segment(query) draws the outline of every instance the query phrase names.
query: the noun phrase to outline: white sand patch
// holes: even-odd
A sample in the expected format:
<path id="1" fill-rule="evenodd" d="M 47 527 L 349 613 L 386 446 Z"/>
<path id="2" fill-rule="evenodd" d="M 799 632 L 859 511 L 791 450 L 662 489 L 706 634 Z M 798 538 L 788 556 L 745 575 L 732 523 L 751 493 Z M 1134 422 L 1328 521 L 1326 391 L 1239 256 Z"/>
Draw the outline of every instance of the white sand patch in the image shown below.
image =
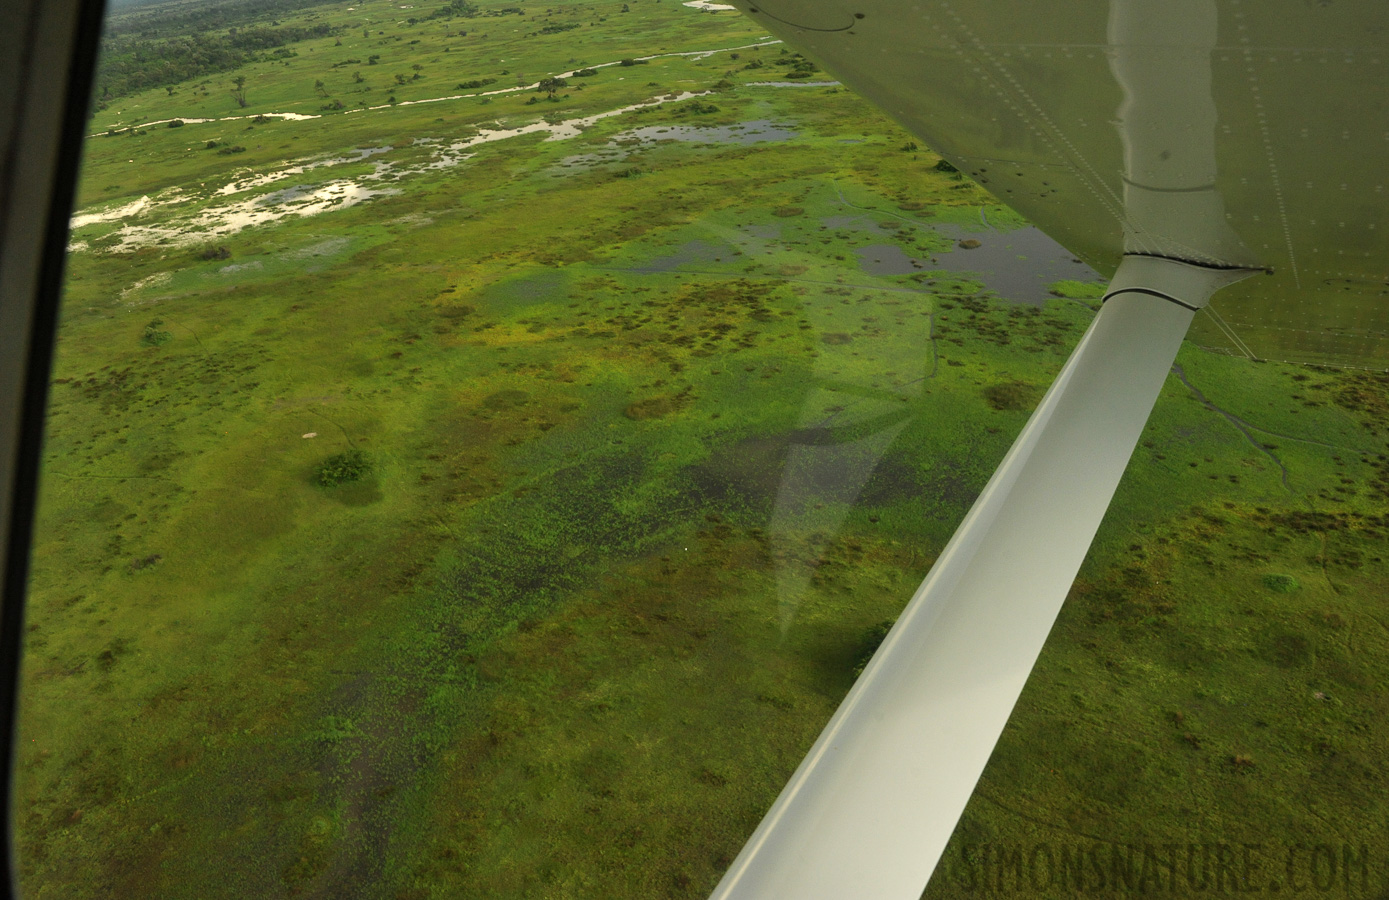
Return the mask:
<path id="1" fill-rule="evenodd" d="M 107 249 L 114 251 L 127 251 L 154 244 L 181 246 L 204 242 L 213 238 L 234 234 L 246 228 L 268 224 L 290 217 L 305 217 L 336 209 L 345 209 L 375 197 L 400 194 L 398 189 L 375 189 L 366 187 L 356 181 L 339 180 L 312 187 L 294 188 L 220 207 L 213 207 L 165 225 L 149 226 L 127 225 L 116 233 L 117 243 Z"/>
<path id="2" fill-rule="evenodd" d="M 211 122 L 224 122 L 253 119 L 258 117 L 283 119 L 289 121 L 301 121 L 321 118 L 316 114 L 280 113 L 259 113 L 237 116 L 208 118 L 190 117 L 178 117 L 147 122 L 126 126 L 118 122 L 107 126 L 107 131 L 93 133 L 87 136 L 92 138 L 106 136 L 109 131 L 130 128 L 147 128 L 160 125 L 165 125 L 177 119 L 187 124 L 201 124 Z"/>
<path id="3" fill-rule="evenodd" d="M 104 251 L 127 251 L 157 244 L 180 246 L 199 243 L 291 217 L 305 217 L 336 209 L 345 209 L 376 197 L 400 194 L 397 188 L 367 186 L 371 182 L 395 182 L 415 174 L 458 166 L 472 157 L 471 148 L 529 134 L 544 134 L 546 142 L 575 138 L 600 121 L 634 111 L 711 94 L 686 91 L 592 115 L 555 122 L 541 120 L 512 128 L 479 128 L 470 137 L 444 145 L 436 140 L 423 140 L 418 143 L 437 144 L 429 161 L 402 167 L 385 161 L 376 162 L 374 171 L 354 179 L 340 179 L 316 185 L 298 185 L 240 201 L 191 210 L 160 225 L 127 224 L 114 234 L 115 243 L 100 246 Z M 373 155 L 387 153 L 392 147 L 357 148 L 342 156 L 305 160 L 264 174 L 245 173 L 214 191 L 213 198 L 228 197 L 327 167 L 364 160 Z M 80 214 L 72 219 L 73 229 L 103 222 L 115 221 L 160 207 L 192 202 L 172 190 L 160 193 L 153 201 L 147 196 L 124 207 Z M 660 54 L 641 58 L 679 57 L 702 58 L 716 53 L 774 45 L 781 42 L 773 40 L 730 48 Z M 405 101 L 399 106 L 478 96 L 456 95 L 433 100 Z M 90 249 L 87 241 L 73 241 L 69 248 L 74 252 Z M 494 94 L 536 89 L 534 85 L 487 92 Z M 319 118 L 284 113 L 267 115 L 297 119 Z M 592 68 L 620 65 L 615 61 Z M 240 115 L 231 119 L 254 118 Z"/>
<path id="4" fill-rule="evenodd" d="M 316 160 L 306 160 L 282 169 L 232 182 L 218 189 L 216 193 L 220 195 L 227 195 L 257 188 L 294 175 L 299 175 L 317 168 L 326 167 L 360 161 L 371 156 L 388 152 L 393 148 L 389 146 L 367 148 L 357 148 L 342 156 Z"/>
<path id="5" fill-rule="evenodd" d="M 294 175 L 301 175 L 316 168 L 320 168 L 347 163 L 357 163 L 379 153 L 389 153 L 392 147 L 368 147 L 355 149 L 345 156 L 328 158 L 328 160 L 308 160 L 262 175 L 256 175 L 224 185 L 217 189 L 217 193 L 223 196 L 269 185 Z"/>
<path id="6" fill-rule="evenodd" d="M 252 227 L 272 223 L 291 216 L 305 217 L 336 209 L 345 209 L 375 197 L 399 194 L 399 189 L 367 187 L 370 181 L 396 181 L 418 173 L 456 166 L 472 156 L 467 150 L 485 144 L 529 134 L 545 134 L 547 142 L 574 138 L 599 121 L 641 109 L 712 94 L 707 91 L 680 93 L 584 117 L 552 123 L 541 120 L 514 128 L 479 129 L 473 137 L 436 148 L 433 160 L 408 167 L 396 167 L 385 161 L 377 163 L 374 172 L 355 179 L 341 179 L 318 185 L 298 185 L 225 205 L 212 206 L 159 225 L 126 225 L 113 235 L 117 242 L 102 248 L 109 251 L 128 251 L 155 244 L 182 246 L 204 242 Z M 369 148 L 326 160 L 310 161 L 262 175 L 245 177 L 216 190 L 215 196 L 224 197 L 322 167 L 362 159 L 391 148 Z M 143 197 L 141 209 L 181 202 L 175 199 L 154 203 Z"/>
<path id="7" fill-rule="evenodd" d="M 218 274 L 234 274 L 246 271 L 253 271 L 263 269 L 263 263 L 258 260 L 254 260 L 244 263 L 232 264 L 218 269 Z"/>
<path id="8" fill-rule="evenodd" d="M 579 136 L 583 131 L 599 121 L 634 111 L 711 94 L 713 90 L 700 92 L 685 92 L 592 115 L 553 123 L 541 120 L 511 129 L 501 128 L 495 129 L 479 128 L 477 136 L 447 145 L 443 150 L 440 157 L 484 144 L 531 134 L 546 134 L 546 142 L 564 140 Z M 442 168 L 437 160 L 424 168 Z M 458 161 L 469 157 L 461 156 Z"/>
<path id="9" fill-rule="evenodd" d="M 332 255 L 341 251 L 350 243 L 350 239 L 345 237 L 336 237 L 327 239 L 305 247 L 279 254 L 279 258 L 286 260 L 299 260 Z"/>
<path id="10" fill-rule="evenodd" d="M 114 221 L 135 215 L 150 207 L 151 203 L 149 196 L 144 196 L 123 206 L 96 212 L 88 212 L 73 216 L 70 222 L 70 228 L 74 230 L 94 224 Z"/>
<path id="11" fill-rule="evenodd" d="M 134 282 L 120 293 L 120 300 L 130 303 L 132 295 L 149 288 L 158 287 L 171 281 L 173 275 L 169 272 L 159 272 Z"/>
<path id="12" fill-rule="evenodd" d="M 689 0 L 681 5 L 707 11 L 736 11 L 738 7 L 728 5 L 713 3 L 708 0 Z"/>

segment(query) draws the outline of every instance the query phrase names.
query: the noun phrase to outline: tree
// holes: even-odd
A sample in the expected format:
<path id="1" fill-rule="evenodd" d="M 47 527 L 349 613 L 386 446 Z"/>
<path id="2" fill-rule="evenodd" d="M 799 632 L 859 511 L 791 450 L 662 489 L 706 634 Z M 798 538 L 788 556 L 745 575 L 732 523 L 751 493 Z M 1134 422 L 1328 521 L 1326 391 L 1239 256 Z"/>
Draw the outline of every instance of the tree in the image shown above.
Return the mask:
<path id="1" fill-rule="evenodd" d="M 549 98 L 553 99 L 558 89 L 568 86 L 565 79 L 557 77 L 547 77 L 538 83 L 537 91 L 546 91 Z"/>
<path id="2" fill-rule="evenodd" d="M 315 81 L 315 92 L 321 97 L 326 99 L 329 95 L 323 80 L 320 79 Z"/>
<path id="3" fill-rule="evenodd" d="M 244 88 L 246 80 L 245 76 L 237 75 L 232 81 L 234 88 L 231 92 L 232 96 L 237 102 L 240 108 L 245 108 L 247 105 Z"/>
<path id="4" fill-rule="evenodd" d="M 353 74 L 354 82 L 359 84 L 363 82 L 364 78 L 358 69 Z"/>

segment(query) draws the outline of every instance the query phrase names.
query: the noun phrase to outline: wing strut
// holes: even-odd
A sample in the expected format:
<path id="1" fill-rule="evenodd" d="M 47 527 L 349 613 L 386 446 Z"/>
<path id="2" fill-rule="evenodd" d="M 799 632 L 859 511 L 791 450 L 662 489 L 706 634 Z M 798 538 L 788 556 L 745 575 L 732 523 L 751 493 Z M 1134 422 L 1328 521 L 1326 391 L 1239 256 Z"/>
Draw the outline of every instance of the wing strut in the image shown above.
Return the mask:
<path id="1" fill-rule="evenodd" d="M 880 648 L 712 895 L 715 900 L 917 899 L 929 879 L 1028 677 L 1123 473 L 1193 316 L 1216 289 L 1252 274 L 1250 269 L 1210 268 L 1159 257 L 1126 255 L 1095 320 Z"/>

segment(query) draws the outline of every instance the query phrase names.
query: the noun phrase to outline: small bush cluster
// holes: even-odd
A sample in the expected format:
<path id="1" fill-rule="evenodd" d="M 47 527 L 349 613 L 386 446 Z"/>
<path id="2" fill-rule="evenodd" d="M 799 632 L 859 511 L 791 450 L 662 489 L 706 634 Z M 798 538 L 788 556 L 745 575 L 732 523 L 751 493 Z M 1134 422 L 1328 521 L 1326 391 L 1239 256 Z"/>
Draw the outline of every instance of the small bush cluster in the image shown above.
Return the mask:
<path id="1" fill-rule="evenodd" d="M 162 346 L 172 340 L 173 336 L 170 332 L 160 330 L 160 326 L 165 323 L 157 318 L 146 325 L 141 340 L 141 345 L 152 347 Z"/>
<path id="2" fill-rule="evenodd" d="M 315 482 L 324 487 L 334 487 L 341 484 L 359 481 L 372 471 L 370 461 L 361 451 L 354 449 L 329 457 L 318 466 L 315 475 Z"/>

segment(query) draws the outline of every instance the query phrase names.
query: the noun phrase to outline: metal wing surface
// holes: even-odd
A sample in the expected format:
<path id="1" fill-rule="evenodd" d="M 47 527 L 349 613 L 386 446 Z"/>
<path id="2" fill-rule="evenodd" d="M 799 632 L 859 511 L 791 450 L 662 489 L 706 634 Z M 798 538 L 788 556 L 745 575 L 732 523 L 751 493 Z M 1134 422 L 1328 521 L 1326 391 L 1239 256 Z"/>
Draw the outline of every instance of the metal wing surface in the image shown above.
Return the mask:
<path id="1" fill-rule="evenodd" d="M 1133 136 L 1116 127 L 1125 98 L 1123 61 L 1116 58 L 1114 33 L 1131 4 L 1060 0 L 1022 4 L 992 0 L 732 0 L 736 5 L 900 123 L 1097 270 L 1110 276 L 1125 250 L 1269 269 L 1272 273 L 1223 289 L 1197 318 L 1190 337 L 1203 346 L 1264 359 L 1384 369 L 1389 352 L 1389 244 L 1385 186 L 1389 172 L 1389 94 L 1382 89 L 1389 60 L 1389 4 L 1340 0 L 1178 1 L 1188 18 L 1209 20 L 1211 45 L 1193 47 L 1185 32 L 1174 41 L 1159 29 L 1126 34 L 1177 69 L 1209 66 L 1210 109 L 1172 108 L 1168 127 L 1187 127 L 1199 136 L 1186 183 L 1164 199 L 1177 210 L 1186 191 L 1191 220 L 1210 216 L 1212 193 L 1221 203 L 1226 235 L 1200 247 L 1134 211 L 1134 194 L 1143 190 L 1131 179 Z M 1160 91 L 1147 90 L 1148 101 L 1161 104 Z M 1214 134 L 1213 147 L 1201 150 L 1206 134 Z"/>

